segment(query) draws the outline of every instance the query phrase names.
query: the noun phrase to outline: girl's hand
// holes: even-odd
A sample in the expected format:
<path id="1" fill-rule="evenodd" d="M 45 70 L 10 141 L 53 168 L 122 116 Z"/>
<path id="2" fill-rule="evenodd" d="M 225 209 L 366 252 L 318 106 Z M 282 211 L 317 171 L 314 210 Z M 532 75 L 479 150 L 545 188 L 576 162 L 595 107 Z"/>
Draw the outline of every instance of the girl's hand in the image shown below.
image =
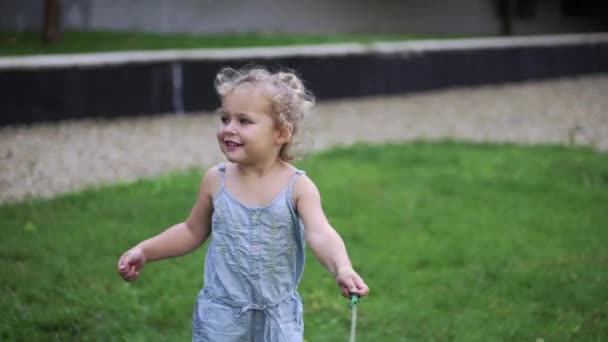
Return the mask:
<path id="1" fill-rule="evenodd" d="M 138 276 L 146 261 L 145 256 L 142 249 L 136 246 L 123 254 L 120 258 L 117 266 L 119 275 L 125 280 L 129 282 L 136 280 Z"/>
<path id="2" fill-rule="evenodd" d="M 339 269 L 336 274 L 336 279 L 337 283 L 341 290 L 343 296 L 350 299 L 352 294 L 356 294 L 361 297 L 367 296 L 369 289 L 360 276 L 356 273 L 352 267 L 348 267 Z"/>

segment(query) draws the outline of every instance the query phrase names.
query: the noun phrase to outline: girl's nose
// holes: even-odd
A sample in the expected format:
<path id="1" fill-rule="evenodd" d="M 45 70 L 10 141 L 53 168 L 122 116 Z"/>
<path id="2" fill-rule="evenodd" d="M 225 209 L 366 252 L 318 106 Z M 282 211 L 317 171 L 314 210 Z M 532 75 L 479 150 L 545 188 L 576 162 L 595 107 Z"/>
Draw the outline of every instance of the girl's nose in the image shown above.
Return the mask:
<path id="1" fill-rule="evenodd" d="M 235 122 L 231 120 L 229 123 L 224 126 L 224 132 L 227 134 L 234 134 L 235 132 L 235 128 L 233 122 Z"/>

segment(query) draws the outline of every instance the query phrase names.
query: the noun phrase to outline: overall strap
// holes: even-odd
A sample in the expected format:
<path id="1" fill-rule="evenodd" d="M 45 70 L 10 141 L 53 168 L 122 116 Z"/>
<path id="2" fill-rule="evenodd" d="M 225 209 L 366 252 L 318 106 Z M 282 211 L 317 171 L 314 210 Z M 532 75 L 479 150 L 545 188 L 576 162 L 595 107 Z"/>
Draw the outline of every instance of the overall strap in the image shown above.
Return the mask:
<path id="1" fill-rule="evenodd" d="M 305 174 L 306 173 L 302 170 L 296 170 L 290 181 L 289 186 L 291 188 L 292 188 L 298 176 Z"/>
<path id="2" fill-rule="evenodd" d="M 295 204 L 293 201 L 293 185 L 299 176 L 305 174 L 305 172 L 301 170 L 296 170 L 288 186 L 286 194 L 289 200 L 288 202 L 290 207 L 295 210 Z"/>
<path id="3" fill-rule="evenodd" d="M 225 163 L 219 163 L 218 166 L 220 173 L 220 189 L 218 190 L 222 190 L 225 186 L 225 173 L 226 167 Z"/>

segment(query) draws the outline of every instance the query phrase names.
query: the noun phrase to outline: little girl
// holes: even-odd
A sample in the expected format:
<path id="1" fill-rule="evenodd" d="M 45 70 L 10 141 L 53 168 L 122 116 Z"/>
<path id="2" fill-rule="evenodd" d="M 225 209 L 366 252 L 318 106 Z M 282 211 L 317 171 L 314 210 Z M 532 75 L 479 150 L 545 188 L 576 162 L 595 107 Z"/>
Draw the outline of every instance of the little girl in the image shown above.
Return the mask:
<path id="1" fill-rule="evenodd" d="M 127 281 L 135 281 L 146 262 L 187 254 L 197 248 L 211 235 L 211 240 L 205 260 L 204 286 L 198 295 L 193 315 L 192 330 L 193 341 L 303 341 L 302 302 L 296 290 L 303 272 L 306 242 L 320 262 L 333 274 L 343 295 L 348 298 L 353 294 L 366 297 L 369 290 L 363 280 L 353 269 L 342 239 L 330 225 L 322 209 L 320 195 L 314 183 L 300 170 L 295 169 L 290 163 L 294 158 L 290 149 L 301 122 L 314 102 L 296 75 L 285 72 L 271 73 L 261 68 L 248 68 L 237 70 L 225 68 L 216 76 L 215 87 L 222 100 L 221 121 L 217 134 L 219 146 L 229 163 L 223 163 L 208 170 L 202 179 L 197 200 L 185 222 L 176 224 L 160 234 L 142 242 L 123 254 L 118 261 L 118 272 Z"/>

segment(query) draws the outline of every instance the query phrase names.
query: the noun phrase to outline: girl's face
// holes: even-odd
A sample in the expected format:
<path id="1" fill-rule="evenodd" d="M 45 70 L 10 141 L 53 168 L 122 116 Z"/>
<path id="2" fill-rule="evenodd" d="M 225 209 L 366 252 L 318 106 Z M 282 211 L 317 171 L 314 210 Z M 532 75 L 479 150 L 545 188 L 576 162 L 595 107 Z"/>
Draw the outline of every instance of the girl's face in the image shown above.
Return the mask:
<path id="1" fill-rule="evenodd" d="M 287 142 L 282 136 L 281 131 L 277 129 L 274 121 L 271 116 L 272 108 L 261 88 L 247 84 L 238 86 L 223 98 L 221 112 L 221 122 L 218 129 L 217 136 L 220 149 L 229 161 L 237 163 L 252 164 L 270 158 L 276 158 L 282 145 Z"/>

